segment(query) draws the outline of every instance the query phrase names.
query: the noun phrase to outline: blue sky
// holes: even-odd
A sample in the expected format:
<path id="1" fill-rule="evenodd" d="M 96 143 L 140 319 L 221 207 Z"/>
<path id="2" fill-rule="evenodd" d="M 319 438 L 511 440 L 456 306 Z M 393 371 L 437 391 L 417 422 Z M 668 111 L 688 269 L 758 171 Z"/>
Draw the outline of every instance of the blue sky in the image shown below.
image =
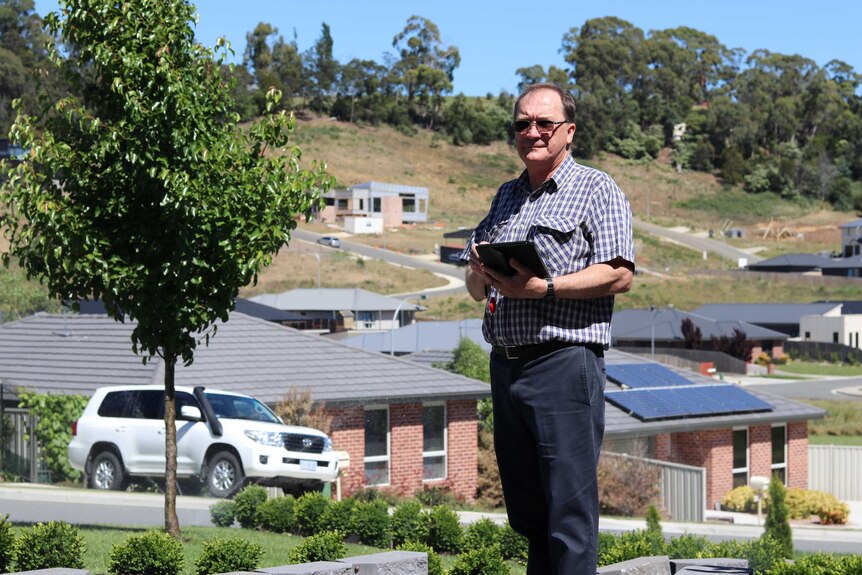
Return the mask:
<path id="1" fill-rule="evenodd" d="M 355 57 L 383 62 L 385 52 L 394 52 L 391 42 L 412 14 L 430 19 L 439 27 L 444 44 L 458 46 L 463 61 L 455 73 L 454 91 L 472 95 L 516 91 L 516 68 L 535 64 L 565 66 L 560 50 L 563 35 L 589 18 L 617 16 L 646 31 L 686 26 L 712 34 L 728 48 L 742 48 L 748 53 L 761 48 L 778 53 L 803 55 L 822 66 L 832 59 L 843 60 L 862 73 L 862 3 L 858 0 L 822 0 L 818 2 L 795 0 L 612 0 L 545 3 L 507 0 L 403 0 L 399 1 L 317 0 L 298 2 L 291 0 L 197 0 L 196 4 L 200 17 L 196 37 L 210 47 L 220 35 L 230 40 L 240 60 L 245 46 L 245 34 L 262 21 L 275 25 L 286 39 L 295 36 L 301 50 L 307 49 L 319 36 L 323 21 L 330 25 L 336 59 L 344 63 Z M 41 14 L 56 9 L 58 0 L 36 0 L 36 11 Z"/>

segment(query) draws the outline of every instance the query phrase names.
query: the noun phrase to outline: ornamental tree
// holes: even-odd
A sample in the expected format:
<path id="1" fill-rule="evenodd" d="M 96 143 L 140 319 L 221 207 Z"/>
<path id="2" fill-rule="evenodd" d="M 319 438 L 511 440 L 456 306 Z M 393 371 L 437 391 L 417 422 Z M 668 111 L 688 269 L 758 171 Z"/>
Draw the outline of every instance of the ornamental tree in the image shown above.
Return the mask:
<path id="1" fill-rule="evenodd" d="M 330 182 L 323 165 L 300 168 L 300 149 L 287 146 L 294 127 L 293 117 L 277 111 L 280 93 L 273 89 L 268 92 L 266 116 L 243 130 L 231 108 L 229 72 L 222 64 L 231 46 L 221 39 L 213 51 L 194 42 L 194 7 L 185 0 L 60 0 L 60 10 L 45 17 L 47 29 L 63 38 L 69 52 L 50 54 L 74 94 L 53 101 L 45 97 L 35 111 L 26 111 L 18 101 L 11 137 L 31 152 L 23 163 L 2 168 L 7 177 L 0 190 L 0 225 L 10 246 L 3 256 L 4 265 L 16 259 L 29 276 L 40 279 L 53 297 L 74 302 L 86 298 L 102 299 L 109 315 L 118 321 L 133 320 L 132 349 L 146 361 L 158 356 L 164 364 L 166 446 L 165 529 L 175 536 L 180 533 L 176 512 L 175 364 L 191 364 L 196 346 L 214 336 L 218 322 L 227 321 L 241 287 L 256 280 L 258 271 L 289 240 L 298 216 L 309 216 Z"/>

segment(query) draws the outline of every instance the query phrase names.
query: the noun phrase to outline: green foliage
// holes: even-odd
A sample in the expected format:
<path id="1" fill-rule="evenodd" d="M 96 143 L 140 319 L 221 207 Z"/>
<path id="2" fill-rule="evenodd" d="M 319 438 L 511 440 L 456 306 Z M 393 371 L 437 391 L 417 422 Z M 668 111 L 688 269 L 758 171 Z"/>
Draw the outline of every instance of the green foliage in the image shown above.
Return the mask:
<path id="1" fill-rule="evenodd" d="M 298 533 L 306 536 L 315 534 L 321 531 L 321 521 L 326 511 L 332 502 L 320 492 L 306 492 L 297 499 L 294 506 L 295 526 Z"/>
<path id="2" fill-rule="evenodd" d="M 448 507 L 441 505 L 437 505 L 426 515 L 427 527 L 427 542 L 435 551 L 447 553 L 458 553 L 461 549 L 463 537 L 463 530 L 459 521 L 458 515 Z"/>
<path id="3" fill-rule="evenodd" d="M 427 522 L 423 516 L 422 507 L 420 503 L 416 501 L 410 501 L 399 504 L 395 509 L 390 518 L 389 529 L 394 546 L 398 546 L 411 541 L 418 542 L 427 540 Z"/>
<path id="4" fill-rule="evenodd" d="M 742 485 L 735 488 L 723 496 L 721 500 L 721 508 L 728 511 L 737 512 L 751 512 L 756 510 L 756 503 L 754 498 L 755 494 L 754 490 L 749 485 Z"/>
<path id="5" fill-rule="evenodd" d="M 129 536 L 124 542 L 113 546 L 110 553 L 108 572 L 112 575 L 179 575 L 183 569 L 184 558 L 182 544 L 167 533 L 153 530 L 140 535 Z"/>
<path id="6" fill-rule="evenodd" d="M 309 536 L 290 552 L 288 559 L 290 564 L 295 564 L 319 561 L 333 561 L 342 557 L 346 554 L 346 549 L 343 542 L 343 535 L 336 531 L 333 532 L 326 531 Z"/>
<path id="7" fill-rule="evenodd" d="M 510 571 L 508 566 L 500 554 L 499 548 L 491 547 L 481 547 L 459 555 L 451 568 L 448 572 L 448 575 L 508 575 Z"/>
<path id="8" fill-rule="evenodd" d="M 789 514 L 785 499 L 786 489 L 777 475 L 773 475 L 770 481 L 768 489 L 769 497 L 769 504 L 767 508 L 764 533 L 763 537 L 771 537 L 782 547 L 785 557 L 789 559 L 793 557 L 793 548 L 792 533 L 789 521 Z"/>
<path id="9" fill-rule="evenodd" d="M 769 573 L 769 575 L 855 575 L 862 572 L 862 555 L 848 555 L 838 556 L 820 552 L 804 555 L 794 561 L 776 565 Z"/>
<path id="10" fill-rule="evenodd" d="M 388 507 L 385 502 L 378 500 L 369 502 L 360 502 L 355 507 L 351 530 L 358 538 L 360 543 L 383 548 L 390 548 L 391 538 L 389 530 L 389 520 Z"/>
<path id="11" fill-rule="evenodd" d="M 79 534 L 76 528 L 62 521 L 52 521 L 47 523 L 39 523 L 31 528 L 22 530 L 17 540 L 15 549 L 16 567 L 19 571 L 27 571 L 41 569 L 60 568 L 80 569 L 84 568 L 83 557 L 86 547 L 84 540 Z"/>
<path id="12" fill-rule="evenodd" d="M 662 529 L 660 521 L 661 517 L 655 505 L 650 505 L 647 510 L 646 517 L 646 530 L 651 533 L 662 534 Z"/>
<path id="13" fill-rule="evenodd" d="M 273 498 L 267 500 L 260 505 L 257 510 L 257 522 L 259 526 L 265 530 L 277 533 L 283 533 L 290 532 L 294 529 L 295 521 L 294 512 L 295 500 L 293 496 L 288 495 Z"/>
<path id="14" fill-rule="evenodd" d="M 422 490 L 418 490 L 414 493 L 414 497 L 424 505 L 431 507 L 442 505 L 453 507 L 457 505 L 457 499 L 448 487 L 444 486 L 425 486 Z"/>
<path id="15" fill-rule="evenodd" d="M 483 547 L 489 547 L 500 546 L 500 541 L 502 533 L 502 528 L 489 518 L 483 518 L 468 525 L 464 532 L 462 547 L 463 551 L 471 551 Z"/>
<path id="16" fill-rule="evenodd" d="M 322 516 L 320 522 L 320 529 L 323 531 L 338 531 L 347 536 L 353 534 L 353 525 L 354 513 L 359 503 L 356 499 L 348 498 L 340 501 L 336 501 L 332 503 L 327 507 Z M 386 503 L 381 501 L 385 507 Z M 380 501 L 376 499 L 374 501 Z"/>
<path id="17" fill-rule="evenodd" d="M 216 526 L 221 527 L 229 527 L 234 524 L 236 516 L 236 507 L 234 502 L 230 500 L 222 500 L 210 506 L 210 514 L 212 523 Z"/>
<path id="18" fill-rule="evenodd" d="M 197 575 L 208 575 L 243 571 L 251 572 L 256 570 L 263 554 L 263 548 L 260 544 L 237 538 L 229 539 L 217 538 L 204 542 L 202 552 L 195 564 Z"/>
<path id="19" fill-rule="evenodd" d="M 746 559 L 749 563 L 749 567 L 756 573 L 768 573 L 777 566 L 784 563 L 784 551 L 782 545 L 769 536 L 762 536 L 761 538 L 748 541 L 728 540 L 711 544 L 699 557 L 722 557 Z"/>
<path id="20" fill-rule="evenodd" d="M 465 337 L 459 341 L 458 345 L 453 352 L 453 361 L 445 368 L 449 371 L 468 377 L 489 383 L 490 381 L 490 370 L 488 357 L 488 353 L 482 349 L 480 345 Z"/>
<path id="21" fill-rule="evenodd" d="M 623 533 L 605 546 L 600 545 L 598 561 L 598 565 L 602 566 L 642 557 L 664 554 L 664 540 L 661 535 L 644 530 L 637 530 Z"/>
<path id="22" fill-rule="evenodd" d="M 675 538 L 671 538 L 665 547 L 664 553 L 673 559 L 680 558 L 688 558 L 701 557 L 704 551 L 710 544 L 706 537 L 692 534 L 685 534 Z"/>
<path id="23" fill-rule="evenodd" d="M 236 494 L 233 499 L 234 505 L 235 516 L 241 527 L 249 529 L 257 528 L 259 519 L 258 516 L 258 511 L 261 505 L 267 501 L 268 496 L 267 491 L 264 487 L 254 484 L 250 484 L 245 487 Z"/>
<path id="24" fill-rule="evenodd" d="M 495 101 L 488 102 L 478 98 L 469 99 L 461 93 L 455 97 L 444 111 L 443 118 L 446 127 L 446 131 L 450 134 L 455 145 L 479 144 L 486 145 L 494 141 L 506 139 L 508 126 L 511 121 L 512 110 L 503 108 Z"/>
<path id="25" fill-rule="evenodd" d="M 15 535 L 12 529 L 12 524 L 8 521 L 9 515 L 0 516 L 0 573 L 8 573 L 15 557 Z"/>
<path id="26" fill-rule="evenodd" d="M 502 556 L 508 560 L 515 560 L 522 564 L 526 564 L 529 548 L 529 542 L 527 538 L 514 530 L 508 522 L 507 522 L 500 533 L 499 543 Z"/>
<path id="27" fill-rule="evenodd" d="M 67 447 L 72 438 L 71 424 L 81 416 L 87 403 L 87 397 L 75 395 L 53 395 L 21 392 L 19 405 L 38 417 L 38 422 L 33 432 L 47 466 L 55 482 L 81 480 L 81 474 L 72 468 L 68 460 Z"/>
<path id="28" fill-rule="evenodd" d="M 402 551 L 419 552 L 426 553 L 428 558 L 428 575 L 443 575 L 444 571 L 441 558 L 432 548 L 422 543 L 414 541 L 407 541 L 397 546 L 396 550 Z"/>
<path id="29" fill-rule="evenodd" d="M 33 281 L 27 280 L 25 273 L 16 265 L 12 265 L 0 275 L 0 323 L 14 320 L 41 311 L 55 312 L 59 310 L 59 305 L 49 297 L 44 287 Z"/>

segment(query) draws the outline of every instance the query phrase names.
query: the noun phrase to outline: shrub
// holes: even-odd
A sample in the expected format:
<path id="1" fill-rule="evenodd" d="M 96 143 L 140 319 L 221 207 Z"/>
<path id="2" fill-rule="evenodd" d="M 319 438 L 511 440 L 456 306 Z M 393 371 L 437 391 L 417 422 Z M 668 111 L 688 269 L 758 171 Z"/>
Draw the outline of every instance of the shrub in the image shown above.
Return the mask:
<path id="1" fill-rule="evenodd" d="M 601 513 L 630 517 L 643 517 L 649 505 L 658 501 L 660 493 L 659 486 L 661 471 L 658 467 L 649 465 L 640 459 L 614 456 L 603 455 L 600 459 L 597 471 Z"/>
<path id="2" fill-rule="evenodd" d="M 254 571 L 258 566 L 260 559 L 263 554 L 263 546 L 243 539 L 223 539 L 217 538 L 204 542 L 201 555 L 196 562 L 196 571 L 198 575 L 208 575 L 241 571 Z"/>
<path id="3" fill-rule="evenodd" d="M 660 521 L 660 515 L 657 509 L 654 505 L 650 505 L 647 510 L 646 517 L 646 529 L 648 532 L 662 534 L 662 529 Z"/>
<path id="4" fill-rule="evenodd" d="M 229 527 L 234 524 L 236 511 L 234 502 L 230 500 L 222 500 L 210 506 L 211 521 L 215 526 L 224 527 Z"/>
<path id="5" fill-rule="evenodd" d="M 295 517 L 294 513 L 295 499 L 291 496 L 280 496 L 265 501 L 257 508 L 257 523 L 262 529 L 277 533 L 291 532 L 295 524 Z"/>
<path id="6" fill-rule="evenodd" d="M 24 571 L 53 568 L 65 568 L 80 569 L 84 568 L 83 557 L 86 547 L 84 540 L 78 533 L 76 528 L 62 521 L 53 521 L 46 523 L 40 523 L 29 529 L 22 529 L 15 545 L 16 567 L 18 571 Z"/>
<path id="7" fill-rule="evenodd" d="M 365 487 L 352 495 L 351 499 L 358 501 L 372 501 L 380 499 L 386 502 L 390 506 L 395 506 L 400 503 L 400 499 L 393 491 L 381 488 Z"/>
<path id="8" fill-rule="evenodd" d="M 252 484 L 245 487 L 236 494 L 233 499 L 235 506 L 235 512 L 236 518 L 241 527 L 251 529 L 256 528 L 258 524 L 257 514 L 259 506 L 263 504 L 268 498 L 267 490 L 261 486 Z"/>
<path id="9" fill-rule="evenodd" d="M 448 572 L 448 575 L 509 575 L 509 568 L 500 554 L 499 548 L 491 547 L 483 547 L 459 555 L 452 567 Z"/>
<path id="10" fill-rule="evenodd" d="M 331 504 L 331 500 L 327 498 L 320 492 L 307 492 L 300 496 L 296 501 L 294 506 L 295 526 L 299 534 L 306 536 L 315 534 L 322 531 L 321 524 L 321 520 L 326 510 Z"/>
<path id="11" fill-rule="evenodd" d="M 332 417 L 326 410 L 324 403 L 314 403 L 310 391 L 305 390 L 301 391 L 294 386 L 290 388 L 281 401 L 276 404 L 274 412 L 281 417 L 285 424 L 303 426 L 319 430 L 329 435 L 331 431 Z"/>
<path id="12" fill-rule="evenodd" d="M 522 564 L 526 564 L 528 556 L 529 546 L 529 542 L 527 538 L 514 530 L 508 522 L 507 522 L 501 531 L 499 536 L 501 555 L 506 559 L 511 560 L 515 560 Z M 603 534 L 600 532 L 600 541 Z"/>
<path id="13" fill-rule="evenodd" d="M 459 522 L 458 515 L 453 511 L 447 507 L 441 505 L 435 507 L 426 515 L 427 527 L 427 543 L 436 551 L 440 552 L 457 553 L 460 551 L 463 535 L 463 530 Z"/>
<path id="14" fill-rule="evenodd" d="M 704 558 L 715 557 L 722 557 L 746 559 L 754 573 L 770 573 L 775 567 L 784 563 L 783 547 L 771 537 L 764 536 L 758 539 L 747 541 L 729 540 L 710 544 L 698 557 Z"/>
<path id="15" fill-rule="evenodd" d="M 389 520 L 388 507 L 385 502 L 378 500 L 370 502 L 360 502 L 355 507 L 352 524 L 352 533 L 356 534 L 360 543 L 383 548 L 389 548 L 391 544 L 391 537 L 389 531 Z"/>
<path id="16" fill-rule="evenodd" d="M 430 507 L 442 506 L 455 507 L 458 503 L 456 498 L 447 487 L 433 486 L 416 491 L 414 495 L 416 499 L 420 501 L 423 505 Z"/>
<path id="17" fill-rule="evenodd" d="M 487 505 L 495 507 L 502 506 L 504 502 L 499 470 L 494 449 L 493 430 L 480 428 L 478 434 L 478 442 L 477 463 L 478 471 L 476 497 Z"/>
<path id="18" fill-rule="evenodd" d="M 698 557 L 710 544 L 706 537 L 697 535 L 685 534 L 675 538 L 671 538 L 669 542 L 665 545 L 665 552 L 671 559 L 688 558 Z"/>
<path id="19" fill-rule="evenodd" d="M 14 558 L 15 552 L 15 536 L 12 530 L 11 524 L 8 520 L 8 514 L 0 518 L 0 573 L 9 573 Z"/>
<path id="20" fill-rule="evenodd" d="M 599 565 L 602 566 L 638 558 L 664 554 L 664 541 L 661 534 L 656 535 L 645 530 L 640 530 L 623 533 L 610 544 L 599 551 Z"/>
<path id="21" fill-rule="evenodd" d="M 785 503 L 785 489 L 783 484 L 776 474 L 772 476 L 769 485 L 769 504 L 766 515 L 764 535 L 774 538 L 777 543 L 782 547 L 784 555 L 788 559 L 792 558 L 793 550 L 792 534 L 789 522 L 788 509 Z"/>
<path id="22" fill-rule="evenodd" d="M 353 535 L 353 519 L 355 510 L 359 502 L 352 498 L 348 498 L 340 501 L 335 501 L 327 507 L 322 516 L 320 522 L 320 531 L 339 531 L 346 537 Z"/>
<path id="23" fill-rule="evenodd" d="M 113 545 L 110 554 L 108 572 L 114 575 L 178 575 L 183 570 L 184 556 L 181 543 L 168 534 L 163 532 L 153 530 L 141 535 L 134 535 L 129 537 L 122 543 Z"/>
<path id="24" fill-rule="evenodd" d="M 336 531 L 326 531 L 308 537 L 296 547 L 289 552 L 288 559 L 289 564 L 295 564 L 319 561 L 333 561 L 346 555 L 346 549 L 343 542 L 343 535 Z"/>
<path id="25" fill-rule="evenodd" d="M 495 522 L 488 518 L 484 518 L 469 524 L 465 530 L 462 545 L 463 551 L 471 551 L 483 547 L 487 547 L 496 546 L 500 544 L 501 529 Z"/>
<path id="26" fill-rule="evenodd" d="M 442 561 L 438 554 L 430 547 L 422 543 L 414 541 L 408 541 L 396 547 L 396 550 L 402 551 L 419 552 L 423 552 L 427 554 L 428 560 L 428 575 L 443 575 L 444 571 L 443 570 Z"/>
<path id="27" fill-rule="evenodd" d="M 737 512 L 752 512 L 756 510 L 756 503 L 754 499 L 755 494 L 753 489 L 746 485 L 735 488 L 726 494 L 725 494 L 721 501 L 721 508 L 728 511 Z"/>
<path id="28" fill-rule="evenodd" d="M 420 502 L 413 501 L 400 504 L 395 509 L 390 519 L 389 529 L 392 538 L 393 544 L 397 546 L 409 541 L 421 542 L 422 541 L 427 541 L 427 522 L 424 518 Z"/>

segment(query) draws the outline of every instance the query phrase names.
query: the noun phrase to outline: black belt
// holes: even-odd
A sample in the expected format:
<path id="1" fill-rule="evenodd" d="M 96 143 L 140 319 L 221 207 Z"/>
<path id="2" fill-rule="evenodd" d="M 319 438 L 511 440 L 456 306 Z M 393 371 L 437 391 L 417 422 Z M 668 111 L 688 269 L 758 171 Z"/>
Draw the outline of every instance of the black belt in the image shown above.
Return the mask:
<path id="1" fill-rule="evenodd" d="M 604 353 L 603 346 L 596 344 L 587 344 L 583 343 L 556 340 L 552 341 L 522 346 L 492 346 L 492 353 L 513 360 L 530 360 L 535 359 L 564 348 L 577 346 L 586 348 L 590 350 L 598 357 L 603 357 Z"/>

